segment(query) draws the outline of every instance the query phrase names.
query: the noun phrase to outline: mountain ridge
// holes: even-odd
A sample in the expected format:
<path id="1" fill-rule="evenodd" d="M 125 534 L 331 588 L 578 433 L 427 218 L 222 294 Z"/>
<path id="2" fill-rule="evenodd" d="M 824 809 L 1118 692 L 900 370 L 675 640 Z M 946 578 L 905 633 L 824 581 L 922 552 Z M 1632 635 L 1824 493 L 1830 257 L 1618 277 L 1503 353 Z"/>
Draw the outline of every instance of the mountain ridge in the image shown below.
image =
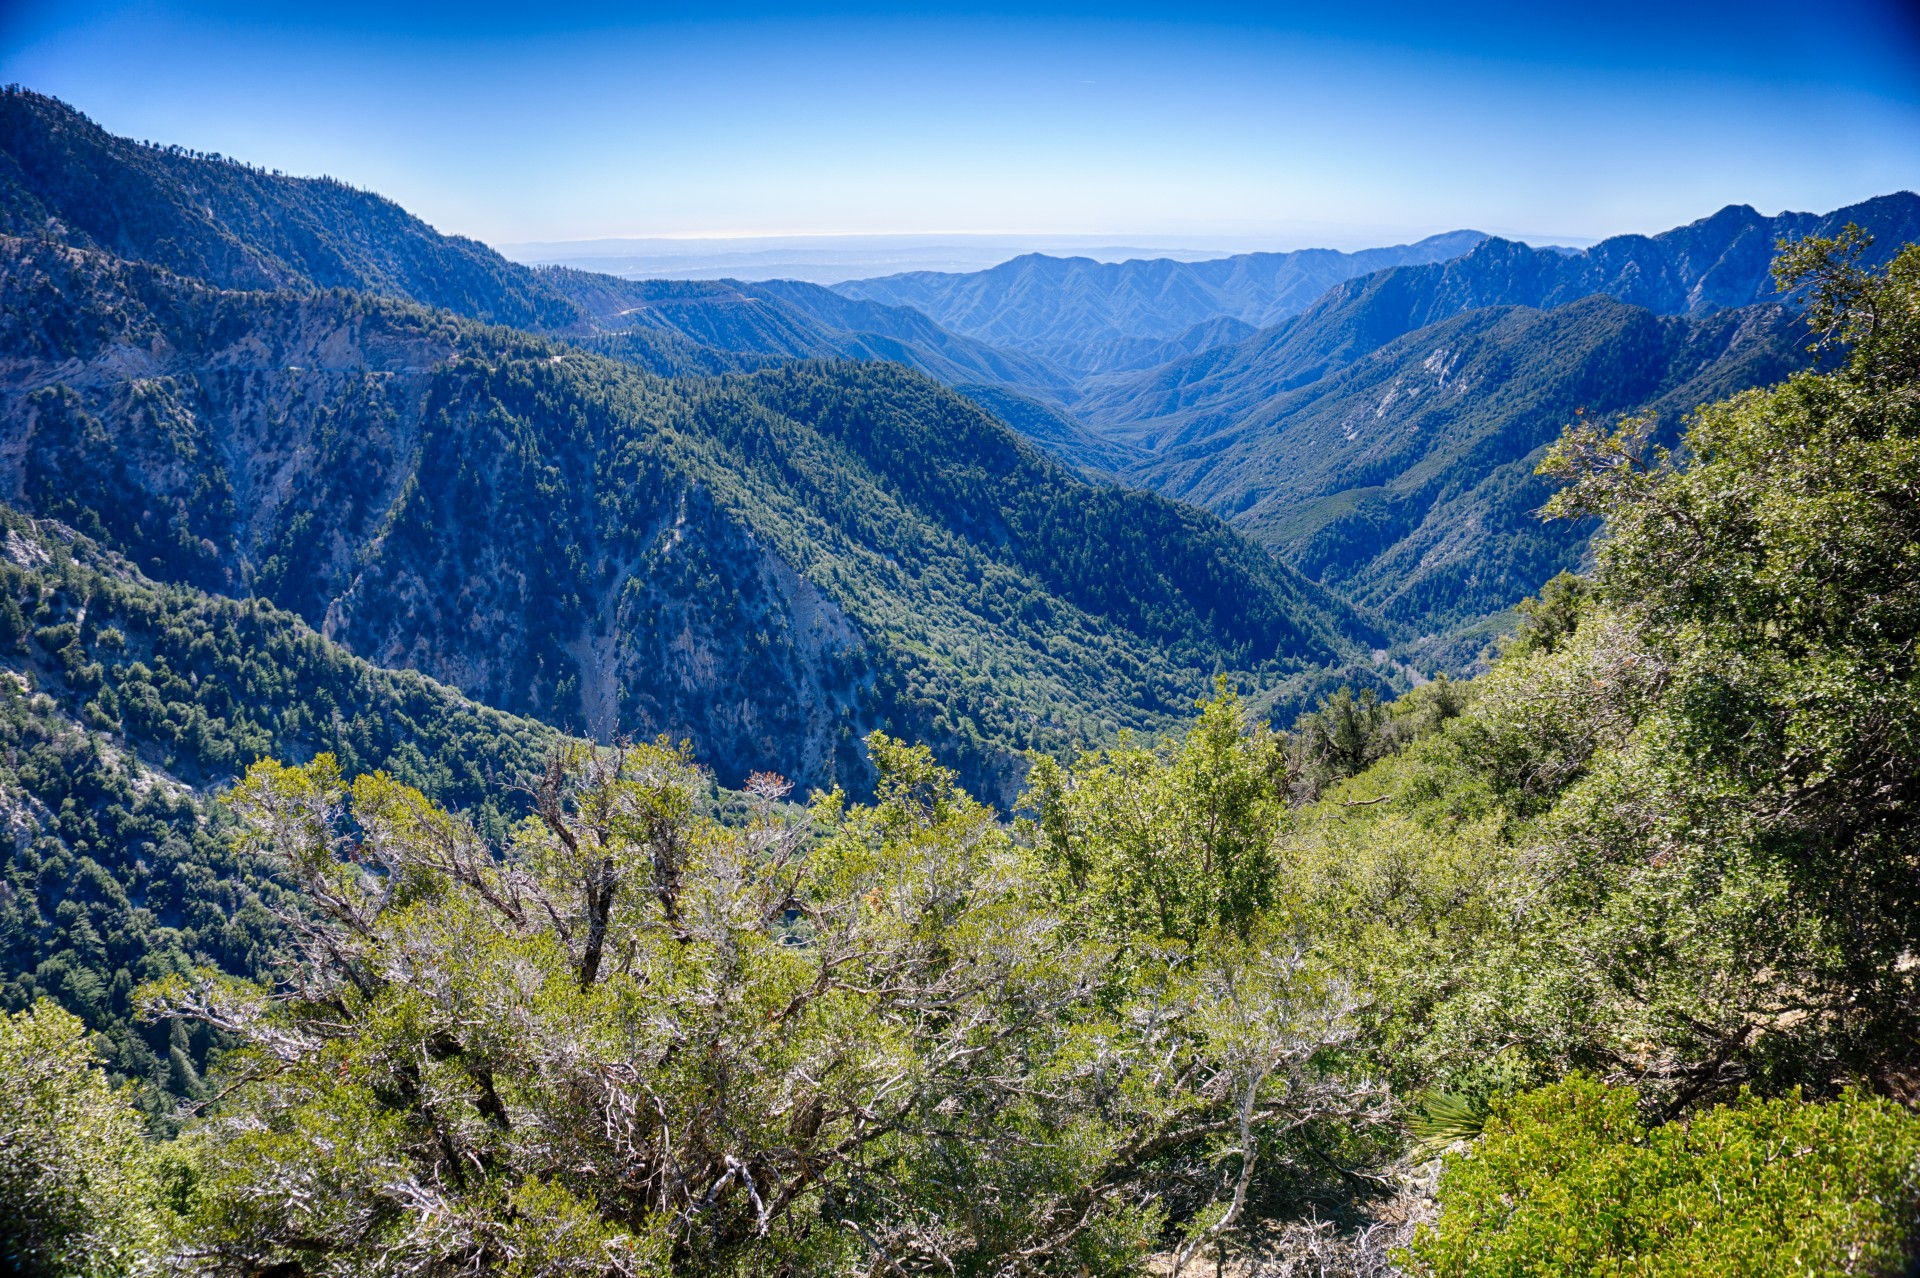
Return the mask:
<path id="1" fill-rule="evenodd" d="M 800 282 L 680 281 L 630 280 L 557 268 L 539 268 L 540 278 L 579 309 L 595 332 L 582 344 L 648 365 L 646 356 L 622 349 L 622 340 L 637 335 L 674 334 L 709 350 L 745 357 L 724 368 L 683 369 L 670 358 L 652 369 L 667 376 L 680 371 L 745 371 L 779 359 L 828 358 L 884 360 L 913 366 L 945 382 L 996 381 L 1050 391 L 1065 390 L 1067 380 L 1042 361 L 948 331 L 915 310 L 844 298 L 819 286 Z"/>
<path id="2" fill-rule="evenodd" d="M 14 85 L 0 89 L 0 233 L 58 239 L 235 288 L 348 287 L 440 306 L 482 321 L 560 329 L 580 320 L 566 300 L 541 286 L 536 275 L 474 240 L 441 234 L 390 200 L 331 178 L 293 178 L 233 161 L 117 137 L 58 100 Z"/>
<path id="3" fill-rule="evenodd" d="M 1784 213 L 1768 219 L 1747 206 L 1734 206 L 1657 236 L 1616 236 L 1583 250 L 1540 249 L 1492 237 L 1449 261 L 1399 266 L 1339 283 L 1306 310 L 1235 345 L 1222 346 L 1137 374 L 1106 377 L 1083 387 L 1074 410 L 1092 429 L 1132 442 L 1193 437 L 1196 431 L 1223 428 L 1270 397 L 1328 375 L 1405 334 L 1479 307 L 1512 304 L 1546 309 L 1598 293 L 1665 315 L 1777 301 L 1769 271 L 1777 238 L 1833 233 L 1848 222 L 1857 222 L 1877 238 L 1869 262 L 1883 260 L 1903 243 L 1920 238 L 1920 195 L 1899 191 L 1824 214 Z"/>
<path id="4" fill-rule="evenodd" d="M 1174 439 L 1123 472 L 1124 478 L 1213 509 L 1283 560 L 1416 636 L 1431 635 L 1506 609 L 1560 571 L 1579 569 L 1590 529 L 1574 523 L 1542 523 L 1537 514 L 1554 490 L 1533 468 L 1569 421 L 1653 412 L 1663 440 L 1676 438 L 1683 413 L 1742 389 L 1774 383 L 1809 364 L 1804 325 L 1793 311 L 1776 304 L 1670 317 L 1595 294 L 1557 307 L 1482 306 L 1405 335 L 1334 373 L 1278 396 L 1225 428 Z"/>
<path id="5" fill-rule="evenodd" d="M 240 290 L 347 288 L 446 309 L 464 317 L 561 337 L 665 375 L 746 371 L 783 358 L 883 359 L 908 364 L 948 382 L 1008 382 L 1047 392 L 1065 388 L 1065 379 L 1043 362 L 947 331 L 917 312 L 852 301 L 810 285 L 673 284 L 516 264 L 475 240 L 442 234 L 388 199 L 330 178 L 297 178 L 230 160 L 118 138 L 57 99 L 11 85 L 0 92 L 0 234 L 54 239 Z"/>

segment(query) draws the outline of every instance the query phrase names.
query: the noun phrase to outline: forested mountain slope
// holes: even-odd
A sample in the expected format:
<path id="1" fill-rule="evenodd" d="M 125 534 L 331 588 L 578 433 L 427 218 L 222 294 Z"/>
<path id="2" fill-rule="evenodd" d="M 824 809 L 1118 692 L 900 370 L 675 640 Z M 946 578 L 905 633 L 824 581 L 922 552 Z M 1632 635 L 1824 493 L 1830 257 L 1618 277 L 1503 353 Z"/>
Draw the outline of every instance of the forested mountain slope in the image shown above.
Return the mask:
<path id="1" fill-rule="evenodd" d="M 1337 285 L 1306 311 L 1249 338 L 1141 373 L 1089 378 L 1081 384 L 1072 409 L 1086 431 L 1145 454 L 1120 470 L 1125 480 L 1208 506 L 1307 574 L 1377 611 L 1405 640 L 1425 640 L 1509 607 L 1581 557 L 1587 533 L 1571 526 L 1542 527 L 1533 515 L 1548 491 L 1531 473 L 1538 452 L 1575 416 L 1652 412 L 1662 439 L 1676 438 L 1680 416 L 1707 400 L 1778 381 L 1808 360 L 1766 271 L 1777 238 L 1834 233 L 1853 223 L 1873 238 L 1863 263 L 1882 264 L 1920 234 L 1920 196 L 1901 192 L 1822 215 L 1790 213 L 1768 218 L 1740 206 L 1658 236 L 1620 236 L 1583 251 L 1542 250 L 1493 238 L 1446 262 L 1396 267 Z"/>
<path id="2" fill-rule="evenodd" d="M 851 297 L 915 307 L 956 332 L 1038 355 L 1079 375 L 1146 366 L 1169 358 L 1165 343 L 1203 339 L 1192 330 L 1225 318 L 1260 329 L 1306 308 L 1332 285 L 1356 276 L 1404 263 L 1431 262 L 1459 255 L 1483 238 L 1478 232 L 1462 231 L 1435 236 L 1414 244 L 1349 253 L 1321 249 L 1238 255 L 1191 263 L 1160 259 L 1104 263 L 1090 259 L 1028 254 L 984 271 L 965 273 L 918 272 L 834 285 L 834 291 Z M 1229 328 L 1213 336 L 1231 339 L 1235 331 Z"/>
<path id="3" fill-rule="evenodd" d="M 43 995 L 55 999 L 102 1036 L 110 1068 L 183 1098 L 196 1095 L 212 1034 L 164 1024 L 136 1025 L 130 1000 L 137 984 L 208 962 L 236 974 L 262 974 L 284 932 L 266 908 L 284 903 L 273 876 L 243 866 L 228 843 L 232 824 L 207 795 L 263 755 L 304 759 L 329 750 L 354 772 L 384 769 L 500 830 L 497 781 L 534 772 L 555 733 L 545 725 L 480 706 L 417 673 L 380 670 L 324 639 L 291 614 L 258 600 L 239 602 L 149 580 L 125 561 L 62 526 L 36 523 L 0 506 L 0 796 L 7 832 L 0 844 L 0 1005 L 16 1009 Z"/>
<path id="4" fill-rule="evenodd" d="M 1022 392 L 1004 385 L 959 383 L 954 387 L 1051 455 L 1096 476 L 1111 478 L 1129 465 L 1151 456 L 1146 450 L 1096 434 L 1050 398 Z"/>
<path id="5" fill-rule="evenodd" d="M 1578 568 L 1590 529 L 1575 522 L 1542 523 L 1537 514 L 1553 491 L 1534 469 L 1563 426 L 1582 417 L 1604 422 L 1629 411 L 1655 414 L 1662 438 L 1674 438 L 1684 412 L 1750 387 L 1773 384 L 1808 363 L 1804 325 L 1788 307 L 1752 306 L 1694 317 L 1664 316 L 1598 296 L 1555 308 L 1482 307 L 1398 339 L 1341 371 L 1270 399 L 1224 430 L 1205 432 L 1196 425 L 1126 472 L 1130 479 L 1230 515 L 1231 523 L 1302 571 L 1418 634 L 1431 634 L 1511 606 L 1560 571 Z"/>
<path id="6" fill-rule="evenodd" d="M 0 233 L 51 238 L 158 265 L 229 288 L 343 287 L 419 301 L 483 320 L 525 327 L 560 328 L 578 323 L 577 310 L 529 271 L 472 240 L 442 235 L 389 200 L 327 178 L 293 178 L 229 161 L 115 137 L 63 102 L 16 87 L 0 90 Z"/>
<path id="7" fill-rule="evenodd" d="M 98 536 L 154 575 L 278 602 L 369 660 L 424 670 L 487 703 L 597 735 L 687 733 L 726 782 L 765 767 L 807 784 L 864 783 L 858 735 L 872 725 L 932 741 L 984 793 L 1005 797 L 1020 771 L 1016 751 L 1169 723 L 1220 666 L 1270 690 L 1373 639 L 1354 614 L 1209 516 L 1153 495 L 1085 484 L 967 401 L 896 365 L 801 364 L 715 380 L 667 381 L 559 344 L 356 293 L 236 293 L 82 250 L 9 239 L 0 250 L 6 486 L 30 507 Z"/>

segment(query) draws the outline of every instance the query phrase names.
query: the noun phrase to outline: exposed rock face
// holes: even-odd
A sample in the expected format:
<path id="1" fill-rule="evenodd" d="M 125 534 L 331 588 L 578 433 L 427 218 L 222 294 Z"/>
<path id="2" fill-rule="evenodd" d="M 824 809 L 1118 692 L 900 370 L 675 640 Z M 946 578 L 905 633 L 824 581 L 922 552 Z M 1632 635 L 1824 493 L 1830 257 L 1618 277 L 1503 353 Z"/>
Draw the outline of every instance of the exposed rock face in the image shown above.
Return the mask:
<path id="1" fill-rule="evenodd" d="M 583 701 L 589 730 L 602 739 L 621 729 L 638 734 L 699 735 L 723 755 L 751 761 L 758 741 L 792 742 L 793 758 L 762 761 L 811 778 L 859 771 L 856 732 L 872 680 L 864 641 L 851 619 L 808 580 L 716 510 L 704 491 L 694 487 L 681 494 L 678 512 L 636 562 L 616 568 L 615 581 L 581 639 L 569 648 L 579 654 Z M 716 578 L 734 582 L 736 591 L 718 599 L 700 589 L 702 581 Z M 798 693 L 773 703 L 753 691 L 772 686 Z"/>
<path id="2" fill-rule="evenodd" d="M 594 556 L 572 592 L 557 595 L 537 553 L 426 537 L 456 515 L 459 485 L 419 484 L 347 589 L 328 603 L 325 633 L 382 665 L 418 667 L 488 703 L 525 710 L 607 742 L 621 736 L 691 738 L 724 779 L 736 782 L 751 770 L 770 768 L 815 785 L 865 776 L 858 736 L 876 723 L 865 642 L 846 613 L 716 506 L 698 480 L 679 476 L 649 495 L 649 527 Z M 508 512 L 496 511 L 479 526 L 511 523 Z"/>

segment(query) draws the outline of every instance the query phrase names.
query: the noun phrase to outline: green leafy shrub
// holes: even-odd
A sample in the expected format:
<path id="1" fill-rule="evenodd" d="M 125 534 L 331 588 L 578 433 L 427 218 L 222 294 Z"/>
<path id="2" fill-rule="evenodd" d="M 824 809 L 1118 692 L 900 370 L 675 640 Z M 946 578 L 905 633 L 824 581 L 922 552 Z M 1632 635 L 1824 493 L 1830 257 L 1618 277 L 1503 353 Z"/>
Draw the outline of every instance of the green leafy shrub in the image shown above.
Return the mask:
<path id="1" fill-rule="evenodd" d="M 232 822 L 205 797 L 264 754 L 306 759 L 325 750 L 357 770 L 379 766 L 502 831 L 517 812 L 486 780 L 491 771 L 517 776 L 538 766 L 551 729 L 480 706 L 413 672 L 383 670 L 357 659 L 278 608 L 153 583 L 84 537 L 70 541 L 10 510 L 0 510 L 0 537 L 27 566 L 0 560 L 0 651 L 5 648 L 6 607 L 22 617 L 14 648 L 0 663 L 0 791 L 9 797 L 13 834 L 0 849 L 0 1012 L 21 1010 L 47 997 L 81 1018 L 114 1081 L 137 1079 L 155 1133 L 172 1129 L 174 1099 L 195 1094 L 191 1084 L 222 1040 L 212 1029 L 137 1025 L 131 1012 L 137 985 L 207 963 L 237 975 L 262 976 L 283 930 L 274 913 L 292 904 L 283 888 L 227 847 Z"/>
<path id="2" fill-rule="evenodd" d="M 1277 734 L 1246 722 L 1239 700 L 1222 680 L 1218 698 L 1201 705 L 1201 717 L 1184 739 L 1146 747 L 1127 740 L 1107 751 L 1088 752 L 1066 768 L 1046 756 L 1035 756 L 1023 805 L 1039 818 L 1033 832 L 1042 856 L 1062 877 L 1067 909 L 1084 908 L 1115 936 L 1132 931 L 1194 943 L 1216 928 L 1246 936 L 1273 901 L 1276 888 L 1271 842 L 1285 807 L 1284 766 Z"/>
<path id="3" fill-rule="evenodd" d="M 1920 1184 L 1920 1121 L 1895 1104 L 1849 1091 L 1829 1103 L 1806 1103 L 1797 1094 L 1765 1100 L 1744 1092 L 1734 1104 L 1705 1109 L 1686 1121 L 1648 1128 L 1639 1117 L 1637 1091 L 1576 1075 L 1550 1087 L 1497 1101 L 1480 1144 L 1449 1158 L 1440 1182 L 1440 1220 L 1415 1239 L 1411 1258 L 1436 1278 L 1577 1274 L 1710 1278 L 1717 1275 L 1831 1275 L 1898 1272 Z"/>
<path id="4" fill-rule="evenodd" d="M 124 1094 L 113 1089 L 95 1060 L 82 1022 L 44 999 L 23 1012 L 0 1017 L 0 1270 L 24 1278 L 104 1278 L 136 1272 L 155 1255 L 162 1228 L 158 1183 L 140 1115 Z"/>

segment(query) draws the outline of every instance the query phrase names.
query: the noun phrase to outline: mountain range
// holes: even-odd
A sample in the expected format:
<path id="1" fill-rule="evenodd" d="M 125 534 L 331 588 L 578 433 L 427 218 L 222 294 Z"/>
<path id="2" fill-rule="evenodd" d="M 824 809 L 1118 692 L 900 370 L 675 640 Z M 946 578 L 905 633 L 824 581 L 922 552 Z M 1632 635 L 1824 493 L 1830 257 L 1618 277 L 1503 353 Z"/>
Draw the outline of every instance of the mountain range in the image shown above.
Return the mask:
<path id="1" fill-rule="evenodd" d="M 942 377 L 1064 387 L 1062 377 L 1030 359 L 945 332 L 915 311 L 849 301 L 816 286 L 644 281 L 512 263 L 476 241 L 440 234 L 387 199 L 327 178 L 294 178 L 221 159 L 116 137 L 57 100 L 16 88 L 0 92 L 0 232 L 28 238 L 45 238 L 156 266 L 224 288 L 248 290 L 343 288 L 442 308 L 472 319 L 553 335 L 603 339 L 611 349 L 664 373 L 734 371 L 776 359 L 831 357 L 895 360 Z"/>
<path id="2" fill-rule="evenodd" d="M 1576 253 L 1487 238 L 1452 260 L 1389 269 L 1341 283 L 1299 314 L 1246 338 L 1140 373 L 1091 380 L 1074 400 L 1077 413 L 1109 434 L 1151 439 L 1233 420 L 1271 398 L 1333 372 L 1400 337 L 1477 308 L 1512 304 L 1546 310 L 1598 294 L 1666 316 L 1780 302 L 1768 270 L 1777 243 L 1809 234 L 1829 234 L 1852 222 L 1873 235 L 1877 247 L 1867 260 L 1880 261 L 1920 235 L 1920 197 L 1904 191 L 1822 215 L 1785 213 L 1769 218 L 1741 205 L 1658 236 L 1618 236 Z"/>
<path id="3" fill-rule="evenodd" d="M 1769 384 L 1808 364 L 1805 329 L 1775 289 L 1768 267 L 1779 242 L 1857 225 L 1874 237 L 1864 261 L 1877 265 L 1920 236 L 1920 197 L 1903 191 L 1822 215 L 1784 213 L 1770 218 L 1741 205 L 1661 235 L 1615 237 L 1585 250 L 1541 249 L 1489 237 L 1449 261 L 1399 266 L 1337 284 L 1306 310 L 1252 336 L 1144 371 L 1082 379 L 1070 411 L 1082 430 L 1137 454 L 1117 471 L 1123 480 L 1205 505 L 1316 581 L 1331 586 L 1431 653 L 1448 632 L 1509 607 L 1555 573 L 1582 563 L 1588 531 L 1567 525 L 1543 525 L 1535 515 L 1551 491 L 1532 471 L 1546 448 L 1575 416 L 1654 413 L 1665 441 L 1675 439 L 1684 413 L 1741 389 Z"/>
<path id="4" fill-rule="evenodd" d="M 378 195 L 113 137 L 56 100 L 12 89 L 0 101 L 0 228 L 7 232 L 8 439 L 17 501 L 96 533 L 156 576 L 275 600 L 373 660 L 422 669 L 500 707 L 591 734 L 687 732 L 728 777 L 777 763 L 809 783 L 855 778 L 861 729 L 881 722 L 937 741 L 985 793 L 1006 793 L 1021 749 L 1168 721 L 1205 668 L 1241 669 L 1284 716 L 1315 681 L 1380 646 L 1419 645 L 1498 613 L 1584 554 L 1585 529 L 1538 524 L 1537 455 L 1572 416 L 1654 410 L 1670 423 L 1700 400 L 1777 379 L 1806 362 L 1794 321 L 1772 298 L 1766 267 L 1774 240 L 1859 222 L 1887 249 L 1920 233 L 1920 201 L 1905 193 L 1822 216 L 1729 209 L 1685 228 L 1569 251 L 1458 232 L 1388 249 L 1106 263 L 1028 255 L 983 272 L 844 282 L 647 281 L 512 263 L 473 241 L 440 235 Z M 669 522 L 723 570 L 693 591 L 653 558 Z M 1014 605 L 978 565 L 928 584 L 971 557 L 1014 573 Z M 1070 618 L 1071 643 L 1037 633 L 1036 616 Z M 435 512 L 442 484 L 473 490 Z M 646 497 L 629 486 L 644 452 Z"/>
<path id="5" fill-rule="evenodd" d="M 1244 336 L 1307 308 L 1332 285 L 1392 266 L 1440 261 L 1460 255 L 1484 238 L 1479 232 L 1461 231 L 1434 236 L 1414 244 L 1347 253 L 1323 249 L 1244 254 L 1196 262 L 1159 259 L 1110 262 L 1027 254 L 986 270 L 967 273 L 916 272 L 837 284 L 833 291 L 852 297 L 914 307 L 956 332 L 1045 358 L 1075 377 L 1151 366 Z"/>
<path id="6" fill-rule="evenodd" d="M 588 379 L 630 378 L 621 365 L 684 384 L 709 377 L 755 387 L 798 359 L 905 365 L 937 380 L 1103 490 L 1115 481 L 1203 505 L 1300 573 L 1283 590 L 1325 585 L 1353 599 L 1358 612 L 1315 594 L 1316 628 L 1348 644 L 1314 648 L 1310 662 L 1341 662 L 1377 639 L 1409 641 L 1501 611 L 1584 552 L 1584 533 L 1531 518 L 1545 493 L 1530 468 L 1572 414 L 1656 411 L 1672 424 L 1698 398 L 1780 378 L 1806 360 L 1792 321 L 1775 302 L 1766 268 L 1776 241 L 1854 222 L 1874 233 L 1882 254 L 1920 233 L 1920 202 L 1905 192 L 1827 214 L 1762 215 L 1741 205 L 1663 235 L 1614 237 L 1584 250 L 1537 248 L 1463 231 L 1354 255 L 1324 251 L 1112 263 L 1028 255 L 976 273 L 913 273 L 824 287 L 801 282 L 649 281 L 511 263 L 475 242 L 440 235 L 383 198 L 323 179 L 301 179 L 114 137 L 55 100 L 15 89 L 0 101 L 0 226 L 26 244 L 49 243 L 163 269 L 169 281 L 276 296 L 335 289 L 409 302 L 607 358 Z M 467 667 L 434 644 L 388 637 L 381 653 L 492 690 L 518 657 Z M 520 679 L 516 705 L 572 726 L 625 731 L 621 717 L 546 705 L 566 674 Z M 225 590 L 276 580 L 268 545 L 239 538 L 224 552 Z M 364 533 L 335 534 L 331 589 L 346 590 L 340 566 L 368 553 Z M 474 330 L 409 356 L 424 371 L 478 342 Z M 313 622 L 359 615 L 312 592 L 299 607 Z M 64 297 L 64 323 L 86 309 L 89 284 Z M 687 713 L 661 711 L 635 723 L 690 725 Z M 28 301 L 35 323 L 56 322 Z M 173 367 L 198 370 L 198 352 Z"/>
<path id="7" fill-rule="evenodd" d="M 1057 456 L 1087 470 L 1206 506 L 1312 579 L 1341 592 L 1408 645 L 1418 664 L 1459 667 L 1476 649 L 1449 644 L 1448 633 L 1473 632 L 1556 573 L 1581 564 L 1590 530 L 1536 519 L 1550 491 L 1532 472 L 1544 450 L 1575 416 L 1654 412 L 1668 441 L 1691 408 L 1742 388 L 1769 384 L 1808 364 L 1804 331 L 1774 287 L 1769 268 L 1778 243 L 1855 224 L 1873 236 L 1872 265 L 1920 236 L 1920 198 L 1902 191 L 1825 214 L 1767 214 L 1739 205 L 1662 234 L 1616 236 L 1584 249 L 1536 247 L 1465 231 L 1369 253 L 1251 254 L 1205 262 L 1158 260 L 1109 263 L 1029 255 L 970 274 L 916 272 L 834 285 L 836 293 L 917 307 L 956 332 L 1044 359 L 1059 375 L 964 389 Z"/>

